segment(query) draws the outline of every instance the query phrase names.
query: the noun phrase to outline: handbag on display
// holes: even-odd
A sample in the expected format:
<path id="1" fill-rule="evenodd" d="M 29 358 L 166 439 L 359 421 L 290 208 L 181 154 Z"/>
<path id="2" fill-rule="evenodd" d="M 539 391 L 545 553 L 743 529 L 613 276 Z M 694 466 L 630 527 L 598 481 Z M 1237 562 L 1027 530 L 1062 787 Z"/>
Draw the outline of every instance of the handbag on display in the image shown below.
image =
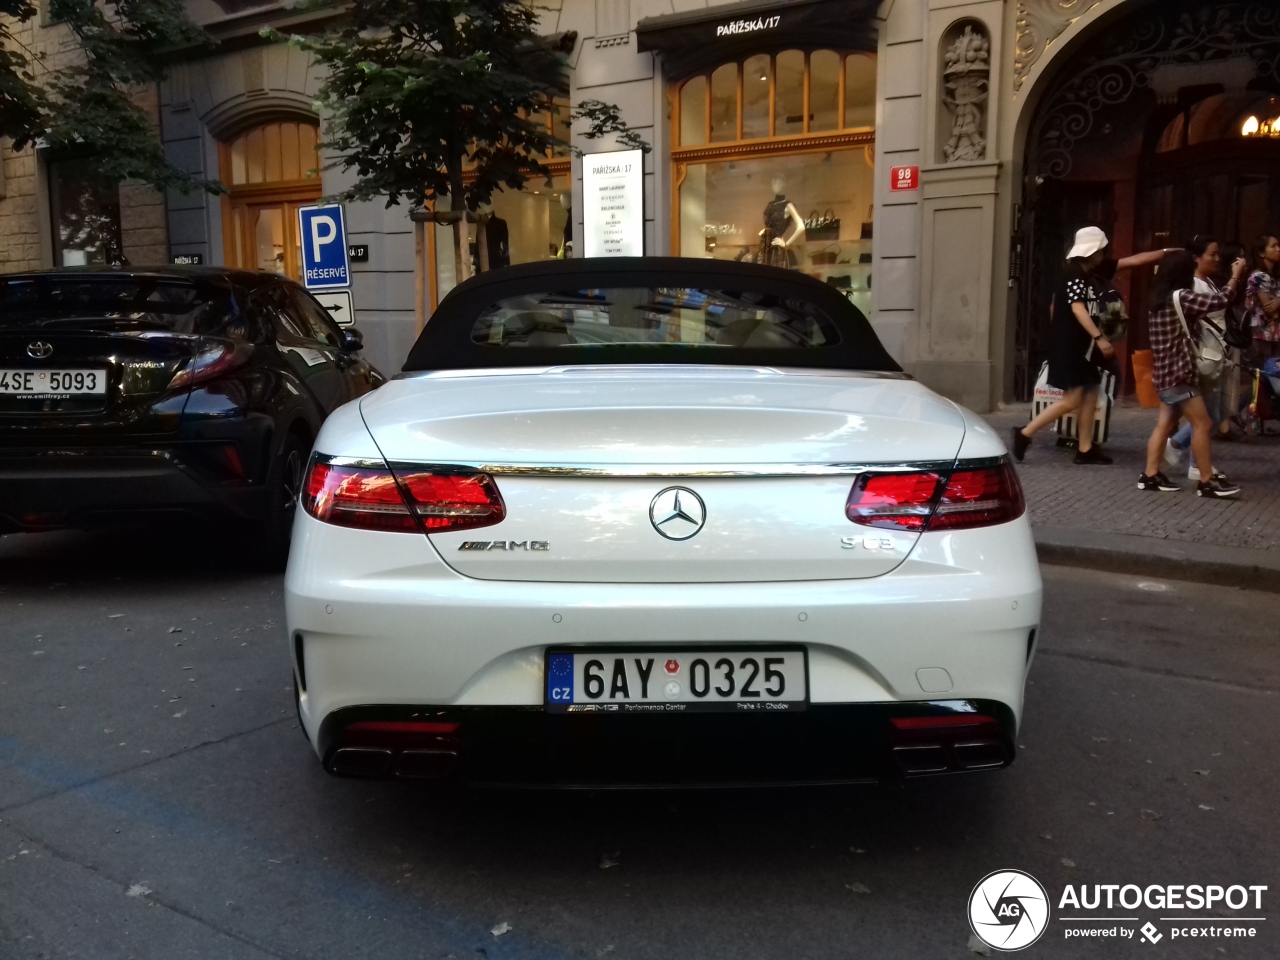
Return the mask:
<path id="1" fill-rule="evenodd" d="M 1173 304 L 1182 326 L 1198 375 L 1205 380 L 1217 380 L 1222 374 L 1226 357 L 1226 347 L 1220 331 L 1206 319 L 1201 322 L 1201 334 L 1198 342 L 1192 338 L 1185 316 L 1181 301 L 1182 289 L 1173 293 Z"/>
<path id="2" fill-rule="evenodd" d="M 806 240 L 814 241 L 835 241 L 839 239 L 841 220 L 836 217 L 832 208 L 828 208 L 820 217 L 816 209 L 812 211 L 810 215 L 805 221 Z"/>
<path id="3" fill-rule="evenodd" d="M 827 248 L 809 255 L 809 259 L 813 265 L 832 265 L 836 263 L 839 253 L 839 248 L 838 244 L 831 244 Z"/>

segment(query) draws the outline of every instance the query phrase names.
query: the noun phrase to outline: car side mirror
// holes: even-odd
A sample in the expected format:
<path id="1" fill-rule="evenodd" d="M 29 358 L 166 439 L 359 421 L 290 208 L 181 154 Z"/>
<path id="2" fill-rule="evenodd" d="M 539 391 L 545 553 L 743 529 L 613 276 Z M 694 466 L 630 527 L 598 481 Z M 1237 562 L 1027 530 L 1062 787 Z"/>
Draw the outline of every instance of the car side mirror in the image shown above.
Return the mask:
<path id="1" fill-rule="evenodd" d="M 361 351 L 364 345 L 362 335 L 356 328 L 344 328 L 340 330 L 341 344 L 341 350 L 346 353 L 353 353 Z"/>

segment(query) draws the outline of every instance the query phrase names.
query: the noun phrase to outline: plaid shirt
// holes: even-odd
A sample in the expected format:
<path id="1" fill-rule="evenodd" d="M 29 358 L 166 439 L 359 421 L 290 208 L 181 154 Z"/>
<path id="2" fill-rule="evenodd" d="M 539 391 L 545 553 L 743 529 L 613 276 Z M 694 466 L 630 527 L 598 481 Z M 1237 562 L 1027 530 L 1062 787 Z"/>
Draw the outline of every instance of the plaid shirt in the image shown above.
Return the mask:
<path id="1" fill-rule="evenodd" d="M 1259 270 L 1252 273 L 1246 282 L 1245 307 L 1249 311 L 1254 339 L 1272 342 L 1280 341 L 1280 317 L 1274 318 L 1268 316 L 1263 308 L 1259 294 L 1264 293 L 1273 298 L 1280 297 L 1280 282 L 1266 272 Z"/>
<path id="2" fill-rule="evenodd" d="M 1197 387 L 1198 379 L 1189 342 L 1171 300 L 1151 311 L 1149 323 L 1149 333 L 1154 363 L 1154 385 L 1157 392 L 1183 385 Z M 1236 287 L 1230 284 L 1224 291 L 1213 293 L 1198 293 L 1188 290 L 1177 291 L 1192 338 L 1198 342 L 1201 319 L 1212 313 L 1225 311 L 1236 298 Z"/>

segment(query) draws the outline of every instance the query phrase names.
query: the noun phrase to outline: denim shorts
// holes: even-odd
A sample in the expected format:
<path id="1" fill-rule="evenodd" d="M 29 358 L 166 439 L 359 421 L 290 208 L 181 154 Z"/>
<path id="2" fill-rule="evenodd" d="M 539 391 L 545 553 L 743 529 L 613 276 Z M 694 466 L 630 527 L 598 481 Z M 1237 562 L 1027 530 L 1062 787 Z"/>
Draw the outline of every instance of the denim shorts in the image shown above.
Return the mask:
<path id="1" fill-rule="evenodd" d="M 1171 407 L 1177 407 L 1184 402 L 1196 396 L 1200 395 L 1197 389 L 1189 385 L 1178 385 L 1158 392 L 1160 400 Z"/>

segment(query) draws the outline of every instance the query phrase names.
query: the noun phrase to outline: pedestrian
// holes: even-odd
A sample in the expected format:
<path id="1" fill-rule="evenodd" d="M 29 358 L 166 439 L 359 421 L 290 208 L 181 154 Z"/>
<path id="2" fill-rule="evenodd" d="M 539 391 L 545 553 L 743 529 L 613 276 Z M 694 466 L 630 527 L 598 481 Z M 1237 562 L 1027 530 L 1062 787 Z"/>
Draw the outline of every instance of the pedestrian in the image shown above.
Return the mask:
<path id="1" fill-rule="evenodd" d="M 1079 229 L 1067 258 L 1063 282 L 1056 291 L 1051 309 L 1051 335 L 1048 378 L 1049 384 L 1065 392 L 1061 399 L 1050 405 L 1021 429 L 1014 427 L 1011 432 L 1011 448 L 1017 461 L 1022 461 L 1035 433 L 1042 428 L 1071 412 L 1078 410 L 1078 440 L 1074 463 L 1079 464 L 1110 464 L 1113 460 L 1093 445 L 1093 427 L 1103 365 L 1114 362 L 1115 350 L 1101 332 L 1099 304 L 1113 291 L 1112 280 L 1117 272 L 1139 266 L 1158 263 L 1166 251 L 1153 251 L 1116 260 L 1107 256 L 1108 238 L 1100 228 L 1092 226 Z"/>
<path id="2" fill-rule="evenodd" d="M 1198 234 L 1187 245 L 1186 249 L 1195 261 L 1194 292 L 1204 294 L 1220 293 L 1221 246 L 1215 238 Z M 1232 439 L 1230 432 L 1230 409 L 1224 401 L 1222 390 L 1226 387 L 1227 370 L 1225 366 L 1222 374 L 1215 379 L 1200 378 L 1200 387 L 1210 417 L 1220 438 L 1225 427 L 1226 439 Z M 1189 449 L 1193 432 L 1191 422 L 1185 420 L 1168 441 L 1164 456 L 1166 463 L 1173 468 L 1178 466 L 1181 454 Z M 1225 310 L 1213 312 L 1203 320 L 1211 324 L 1221 333 L 1225 330 Z M 1188 470 L 1188 479 L 1201 480 L 1199 468 L 1193 461 Z M 1238 253 L 1232 263 L 1240 257 Z"/>
<path id="3" fill-rule="evenodd" d="M 1161 261 L 1152 293 L 1149 331 L 1154 363 L 1154 384 L 1161 401 L 1159 418 L 1149 440 L 1146 466 L 1137 483 L 1140 490 L 1174 492 L 1181 489 L 1159 470 L 1160 460 L 1179 415 L 1186 417 L 1192 424 L 1191 448 L 1202 477 L 1195 490 L 1200 497 L 1222 499 L 1238 495 L 1240 488 L 1212 470 L 1210 455 L 1210 436 L 1213 426 L 1200 387 L 1194 346 L 1200 343 L 1201 322 L 1212 313 L 1225 310 L 1235 301 L 1248 262 L 1242 257 L 1235 262 L 1226 289 L 1215 293 L 1199 293 L 1194 290 L 1196 262 L 1189 252 L 1183 250 L 1167 253 Z"/>
<path id="4" fill-rule="evenodd" d="M 1253 339 L 1250 358 L 1251 365 L 1260 368 L 1267 360 L 1280 355 L 1280 241 L 1276 236 L 1264 235 L 1253 244 L 1253 271 L 1247 280 L 1244 303 L 1251 316 Z"/>

